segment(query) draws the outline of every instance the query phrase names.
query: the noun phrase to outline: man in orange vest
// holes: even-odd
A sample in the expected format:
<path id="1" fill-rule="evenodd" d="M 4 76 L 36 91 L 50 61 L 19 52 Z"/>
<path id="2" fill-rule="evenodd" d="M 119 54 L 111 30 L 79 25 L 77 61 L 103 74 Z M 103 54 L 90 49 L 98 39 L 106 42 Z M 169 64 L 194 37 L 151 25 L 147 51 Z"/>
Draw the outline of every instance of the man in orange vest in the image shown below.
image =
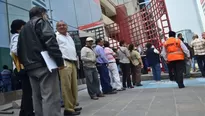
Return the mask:
<path id="1" fill-rule="evenodd" d="M 174 77 L 177 83 L 179 88 L 183 88 L 185 87 L 183 83 L 183 75 L 185 63 L 184 62 L 185 54 L 187 58 L 190 58 L 190 54 L 189 51 L 183 42 L 179 39 L 175 38 L 176 37 L 176 33 L 172 31 L 170 31 L 169 34 L 169 39 L 165 41 L 163 46 L 162 53 L 161 53 L 164 58 L 170 65 L 174 71 Z"/>

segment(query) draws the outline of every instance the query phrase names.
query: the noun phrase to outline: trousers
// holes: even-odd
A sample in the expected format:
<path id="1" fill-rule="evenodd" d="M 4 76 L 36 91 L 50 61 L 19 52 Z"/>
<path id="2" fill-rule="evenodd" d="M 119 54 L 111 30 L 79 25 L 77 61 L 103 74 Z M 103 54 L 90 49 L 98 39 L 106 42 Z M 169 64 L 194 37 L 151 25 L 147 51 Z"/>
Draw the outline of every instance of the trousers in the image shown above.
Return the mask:
<path id="1" fill-rule="evenodd" d="M 100 76 L 100 80 L 102 88 L 103 93 L 113 92 L 112 91 L 112 86 L 110 85 L 110 81 L 109 72 L 107 67 L 106 64 L 97 64 L 97 66 L 98 72 Z"/>
<path id="2" fill-rule="evenodd" d="M 109 63 L 108 69 L 109 69 L 110 82 L 111 82 L 112 87 L 117 89 L 117 90 L 122 88 L 122 82 L 121 84 L 119 73 L 118 68 L 116 63 Z"/>
<path id="3" fill-rule="evenodd" d="M 61 88 L 63 100 L 64 102 L 65 110 L 73 112 L 75 112 L 75 110 L 74 109 L 77 102 L 78 91 L 77 84 L 77 68 L 74 62 L 71 62 L 65 61 L 66 66 L 67 67 L 59 71 L 60 72 Z"/>
<path id="4" fill-rule="evenodd" d="M 183 82 L 183 74 L 185 66 L 184 61 L 185 60 L 179 60 L 177 61 L 173 61 L 169 62 L 170 67 L 173 69 L 174 73 L 174 78 L 176 81 L 179 87 L 184 85 Z"/>
<path id="5" fill-rule="evenodd" d="M 124 88 L 129 87 L 131 87 L 132 86 L 131 81 L 130 74 L 131 70 L 130 63 L 123 63 L 119 64 L 121 65 L 122 72 L 123 74 L 122 79 L 122 83 Z"/>
<path id="6" fill-rule="evenodd" d="M 133 85 L 141 84 L 141 66 L 139 65 L 136 66 L 132 65 L 131 66 L 132 79 Z"/>
<path id="7" fill-rule="evenodd" d="M 35 114 L 35 116 L 61 116 L 61 112 L 60 97 L 60 90 L 59 85 L 58 72 L 57 70 L 53 70 L 52 72 L 49 71 L 47 67 L 42 67 L 40 68 L 39 68 L 28 71 L 28 76 L 30 77 L 31 87 L 32 87 L 33 103 Z"/>
<path id="8" fill-rule="evenodd" d="M 98 76 L 97 69 L 95 68 L 84 67 L 84 72 L 86 80 L 86 82 L 88 93 L 90 96 L 91 97 L 96 97 L 97 95 L 101 94 L 99 81 Z"/>

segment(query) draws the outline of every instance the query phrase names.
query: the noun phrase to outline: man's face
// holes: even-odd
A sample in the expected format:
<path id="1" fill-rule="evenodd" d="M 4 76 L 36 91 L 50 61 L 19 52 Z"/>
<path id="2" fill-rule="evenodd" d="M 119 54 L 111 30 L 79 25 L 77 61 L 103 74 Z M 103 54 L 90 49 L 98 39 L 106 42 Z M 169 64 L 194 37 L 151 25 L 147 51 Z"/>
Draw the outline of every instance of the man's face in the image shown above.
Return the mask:
<path id="1" fill-rule="evenodd" d="M 99 43 L 100 46 L 103 46 L 104 45 L 104 41 L 102 39 Z"/>
<path id="2" fill-rule="evenodd" d="M 63 22 L 58 22 L 57 27 L 57 31 L 62 34 L 66 34 L 67 32 L 67 25 Z"/>
<path id="3" fill-rule="evenodd" d="M 87 46 L 92 47 L 93 43 L 93 41 L 87 41 Z"/>
<path id="4" fill-rule="evenodd" d="M 202 33 L 202 38 L 205 39 L 205 33 Z"/>
<path id="5" fill-rule="evenodd" d="M 183 38 L 182 37 L 182 35 L 179 35 L 179 39 Z"/>

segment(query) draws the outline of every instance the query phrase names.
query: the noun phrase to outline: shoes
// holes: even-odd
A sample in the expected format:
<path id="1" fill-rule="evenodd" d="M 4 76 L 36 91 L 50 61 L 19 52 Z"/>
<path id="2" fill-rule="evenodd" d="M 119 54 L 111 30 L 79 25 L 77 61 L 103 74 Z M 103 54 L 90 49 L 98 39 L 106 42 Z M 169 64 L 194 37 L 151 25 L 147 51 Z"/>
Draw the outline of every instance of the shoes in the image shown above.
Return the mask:
<path id="1" fill-rule="evenodd" d="M 101 94 L 97 95 L 97 97 L 105 97 L 105 95 L 104 94 Z"/>
<path id="2" fill-rule="evenodd" d="M 91 97 L 92 100 L 98 100 L 99 98 L 95 96 L 96 97 Z"/>
<path id="3" fill-rule="evenodd" d="M 80 112 L 77 111 L 73 112 L 65 110 L 64 111 L 64 116 L 71 116 L 80 115 Z"/>
<path id="4" fill-rule="evenodd" d="M 76 111 L 81 111 L 82 109 L 82 107 L 78 107 L 78 108 L 73 109 Z"/>
<path id="5" fill-rule="evenodd" d="M 79 106 L 79 103 L 76 103 L 76 106 Z"/>
<path id="6" fill-rule="evenodd" d="M 103 94 L 117 94 L 117 91 L 110 91 L 112 92 L 107 92 Z"/>
<path id="7" fill-rule="evenodd" d="M 144 86 L 141 84 L 136 84 L 136 86 Z"/>
<path id="8" fill-rule="evenodd" d="M 178 83 L 178 86 L 181 90 L 181 88 L 185 88 L 184 84 L 182 83 L 183 84 Z"/>
<path id="9" fill-rule="evenodd" d="M 131 86 L 127 88 L 131 88 L 131 89 L 135 87 Z"/>
<path id="10" fill-rule="evenodd" d="M 124 86 L 122 89 L 123 91 L 127 89 L 125 88 Z"/>

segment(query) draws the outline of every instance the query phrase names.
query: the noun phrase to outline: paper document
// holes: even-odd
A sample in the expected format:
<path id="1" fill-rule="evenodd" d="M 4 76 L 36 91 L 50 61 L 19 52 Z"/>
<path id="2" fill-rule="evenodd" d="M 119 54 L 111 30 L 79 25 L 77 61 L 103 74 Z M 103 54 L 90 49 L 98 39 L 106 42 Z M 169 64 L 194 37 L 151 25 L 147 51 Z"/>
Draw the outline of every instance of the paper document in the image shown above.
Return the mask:
<path id="1" fill-rule="evenodd" d="M 52 72 L 52 69 L 57 69 L 58 68 L 54 60 L 52 60 L 54 59 L 50 57 L 48 53 L 48 51 L 42 51 L 41 54 L 46 64 L 48 69 L 49 69 L 50 72 Z"/>

